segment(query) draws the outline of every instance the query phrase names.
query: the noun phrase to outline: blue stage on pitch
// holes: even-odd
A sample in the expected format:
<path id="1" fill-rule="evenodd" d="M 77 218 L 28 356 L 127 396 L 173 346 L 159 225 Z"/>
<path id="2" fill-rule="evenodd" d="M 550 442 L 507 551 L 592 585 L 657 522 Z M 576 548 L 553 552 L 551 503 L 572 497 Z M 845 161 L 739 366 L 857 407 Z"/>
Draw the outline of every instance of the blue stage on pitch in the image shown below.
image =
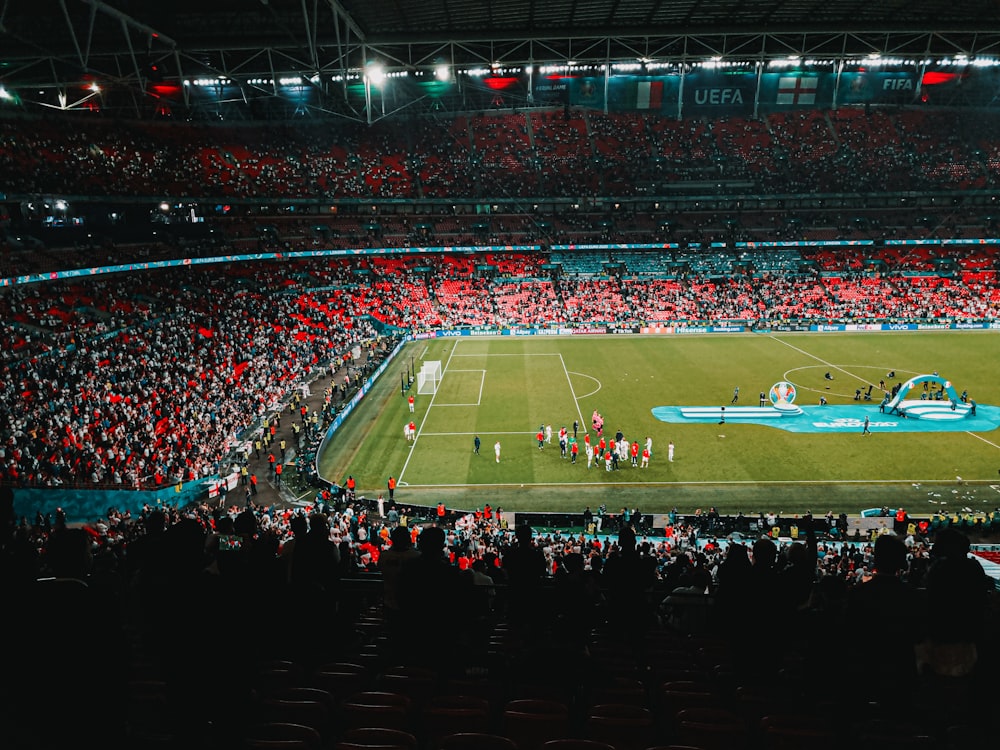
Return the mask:
<path id="1" fill-rule="evenodd" d="M 954 419 L 920 418 L 904 418 L 896 414 L 879 412 L 878 404 L 820 405 L 798 406 L 783 410 L 769 404 L 763 407 L 739 406 L 725 406 L 725 425 L 748 424 L 762 425 L 797 433 L 861 433 L 865 416 L 870 418 L 869 428 L 873 433 L 902 432 L 987 432 L 1000 428 L 1000 407 L 978 404 L 976 415 L 956 415 Z M 651 410 L 655 419 L 672 424 L 719 424 L 722 413 L 722 406 L 659 406 Z"/>

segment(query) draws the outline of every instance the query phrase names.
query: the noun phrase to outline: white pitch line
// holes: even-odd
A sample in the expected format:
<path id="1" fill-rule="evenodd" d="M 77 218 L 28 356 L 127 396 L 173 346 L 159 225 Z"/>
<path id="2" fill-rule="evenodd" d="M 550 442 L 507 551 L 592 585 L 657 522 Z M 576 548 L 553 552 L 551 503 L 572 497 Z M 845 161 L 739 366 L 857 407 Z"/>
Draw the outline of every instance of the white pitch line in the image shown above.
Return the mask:
<path id="1" fill-rule="evenodd" d="M 773 335 L 768 336 L 776 341 L 785 345 L 797 351 L 845 374 L 873 385 L 871 382 L 854 374 L 819 357 L 778 338 Z M 971 431 L 965 431 L 966 434 L 976 438 L 996 448 L 1000 449 L 1000 445 L 992 442 Z"/>
<path id="2" fill-rule="evenodd" d="M 975 433 L 970 431 L 966 431 L 966 435 L 967 434 L 988 444 L 995 448 L 1000 449 L 1000 445 L 999 445 L 988 440 Z"/>
<path id="3" fill-rule="evenodd" d="M 421 434 L 429 437 L 434 436 L 452 437 L 459 436 L 473 436 L 477 434 L 500 435 L 529 435 L 534 436 L 536 433 L 529 431 L 503 431 L 483 430 L 478 432 L 426 432 Z"/>
<path id="4" fill-rule="evenodd" d="M 777 486 L 784 485 L 792 486 L 811 485 L 864 485 L 881 484 L 887 485 L 920 484 L 943 484 L 954 483 L 953 479 L 934 479 L 855 480 L 783 480 L 761 481 L 752 480 L 686 481 L 644 481 L 640 483 L 627 481 L 585 482 L 524 483 L 523 487 L 605 487 L 614 486 L 635 487 L 658 486 L 688 486 L 755 485 Z M 408 484 L 410 488 L 424 489 L 441 488 L 484 488 L 521 487 L 522 483 L 508 482 L 487 484 L 483 483 L 471 484 L 462 483 Z"/>
<path id="5" fill-rule="evenodd" d="M 397 478 L 398 485 L 402 480 L 414 451 L 413 451 L 422 431 L 422 426 L 425 422 L 433 406 L 437 395 L 437 391 L 432 395 L 427 410 L 414 438 L 407 453 L 407 456 Z M 442 381 L 443 375 L 447 372 L 459 343 L 457 338 L 442 372 Z"/>
<path id="6" fill-rule="evenodd" d="M 570 374 L 580 375 L 579 376 L 588 378 L 595 382 L 597 386 L 594 390 L 589 393 L 585 394 L 581 396 L 577 397 L 578 401 L 583 398 L 587 398 L 592 396 L 599 392 L 602 388 L 601 381 L 594 377 L 585 373 L 581 373 L 575 371 Z"/>
<path id="7" fill-rule="evenodd" d="M 870 385 L 874 386 L 876 384 L 839 366 L 825 360 L 820 357 L 780 339 L 773 335 L 768 335 L 771 339 L 786 346 L 831 368 L 841 372 L 846 375 L 850 376 Z"/>
<path id="8" fill-rule="evenodd" d="M 435 406 L 442 407 L 460 407 L 481 406 L 482 396 L 485 381 L 486 369 L 469 369 L 453 370 L 449 369 L 448 372 L 458 372 L 479 373 L 481 378 L 478 400 L 477 402 L 461 403 L 436 403 Z"/>
<path id="9" fill-rule="evenodd" d="M 523 358 L 527 357 L 562 356 L 559 352 L 538 352 L 512 353 L 490 352 L 489 353 L 467 354 L 452 355 L 459 357 L 480 358 L 484 357 L 488 358 L 499 357 L 514 357 Z"/>
<path id="10" fill-rule="evenodd" d="M 579 421 L 582 426 L 584 423 L 584 419 L 580 408 L 579 401 L 576 396 L 568 369 L 566 368 L 565 361 L 561 353 L 560 352 L 559 357 L 564 370 L 571 395 L 577 408 Z"/>

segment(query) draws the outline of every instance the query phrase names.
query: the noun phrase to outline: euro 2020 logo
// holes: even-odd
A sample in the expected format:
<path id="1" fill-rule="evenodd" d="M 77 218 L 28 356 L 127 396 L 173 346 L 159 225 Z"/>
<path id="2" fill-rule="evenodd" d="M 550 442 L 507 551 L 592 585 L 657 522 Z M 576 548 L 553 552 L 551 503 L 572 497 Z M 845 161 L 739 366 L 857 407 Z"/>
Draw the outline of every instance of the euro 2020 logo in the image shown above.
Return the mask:
<path id="1" fill-rule="evenodd" d="M 773 405 L 784 404 L 792 404 L 796 396 L 796 391 L 795 387 L 792 383 L 785 381 L 781 381 L 776 383 L 770 388 L 769 395 L 770 400 Z"/>

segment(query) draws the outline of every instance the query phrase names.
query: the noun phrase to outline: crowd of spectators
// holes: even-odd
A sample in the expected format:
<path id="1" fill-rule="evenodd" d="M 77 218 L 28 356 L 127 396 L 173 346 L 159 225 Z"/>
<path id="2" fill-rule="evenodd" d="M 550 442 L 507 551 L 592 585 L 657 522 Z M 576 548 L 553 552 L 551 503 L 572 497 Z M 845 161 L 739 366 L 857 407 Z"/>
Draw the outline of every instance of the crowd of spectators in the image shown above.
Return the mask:
<path id="1" fill-rule="evenodd" d="M 452 253 L 202 266 L 10 287 L 0 298 L 3 381 L 0 468 L 4 480 L 25 485 L 77 485 L 149 488 L 213 475 L 254 422 L 344 351 L 379 334 L 471 326 L 628 325 L 739 322 L 758 327 L 783 322 L 884 322 L 998 319 L 1000 297 L 995 284 L 996 254 L 982 248 L 955 261 L 958 275 L 908 275 L 909 258 L 884 257 L 876 274 L 865 270 L 858 251 L 794 259 L 812 265 L 792 274 L 729 254 L 679 252 L 656 274 L 607 269 L 608 253 L 580 253 L 574 261 L 593 272 L 551 273 L 544 252 L 488 253 L 474 260 Z"/>
<path id="2" fill-rule="evenodd" d="M 544 686 L 573 703 L 624 678 L 641 687 L 637 704 L 669 709 L 655 700 L 667 682 L 695 682 L 716 709 L 734 709 L 740 693 L 767 701 L 767 711 L 830 722 L 855 732 L 870 719 L 902 721 L 898 730 L 945 748 L 952 732 L 974 732 L 995 694 L 997 596 L 980 563 L 970 556 L 968 538 L 955 529 L 897 535 L 889 531 L 859 542 L 820 538 L 808 516 L 801 518 L 799 540 L 779 540 L 764 532 L 746 542 L 708 536 L 694 519 L 678 517 L 656 537 L 625 522 L 599 533 L 571 529 L 535 531 L 490 508 L 448 514 L 443 522 L 429 509 L 414 509 L 365 498 L 335 502 L 318 495 L 311 508 L 294 510 L 255 506 L 146 507 L 134 517 L 110 508 L 106 517 L 80 528 L 60 518 L 14 519 L 6 496 L 1 576 L 6 593 L 35 608 L 17 623 L 14 641 L 20 645 L 5 672 L 5 709 L 36 720 L 53 709 L 45 700 L 56 692 L 73 700 L 62 708 L 70 723 L 12 725 L 11 732 L 27 743 L 88 732 L 87 712 L 113 699 L 126 708 L 112 727 L 102 732 L 102 747 L 127 746 L 155 727 L 174 747 L 233 748 L 264 717 L 261 701 L 289 687 L 318 687 L 311 679 L 330 664 L 362 664 L 338 702 L 404 666 L 434 675 L 433 691 L 447 679 L 463 681 L 456 695 L 491 683 L 498 701 L 537 696 Z M 223 653 L 207 656 L 189 642 L 208 625 Z M 70 602 L 90 625 L 65 628 L 53 614 Z M 116 656 L 88 667 L 59 655 L 74 653 L 106 657 L 113 648 Z M 298 670 L 292 684 L 268 684 L 277 665 Z M 135 710 L 158 684 L 158 716 Z M 824 687 L 791 693 L 789 688 L 810 673 Z M 675 736 L 669 711 L 654 728 L 663 739 Z M 337 737 L 345 728 L 333 721 L 319 729 Z M 414 718 L 410 729 L 420 735 L 424 726 Z"/>
<path id="3" fill-rule="evenodd" d="M 543 213 L 496 206 L 492 214 L 480 215 L 459 209 L 416 213 L 387 213 L 384 206 L 370 213 L 331 215 L 260 214 L 245 207 L 231 215 L 205 217 L 204 223 L 186 223 L 186 216 L 177 217 L 179 223 L 130 224 L 126 227 L 66 227 L 5 230 L 0 220 L 0 268 L 8 269 L 2 277 L 98 266 L 246 253 L 371 249 L 484 248 L 506 247 L 579 248 L 600 245 L 653 245 L 682 261 L 687 254 L 705 256 L 713 243 L 723 243 L 731 255 L 740 243 L 801 242 L 803 253 L 836 271 L 849 257 L 857 271 L 881 260 L 893 268 L 917 271 L 940 271 L 942 262 L 966 271 L 975 259 L 992 267 L 988 245 L 887 245 L 896 240 L 981 240 L 997 236 L 998 220 L 975 206 L 901 210 L 859 209 L 720 211 L 699 210 L 639 211 L 620 205 L 617 209 L 591 210 L 570 207 Z M 810 242 L 862 240 L 858 249 L 810 247 Z M 754 253 L 780 255 L 784 250 L 757 247 Z M 656 254 L 649 252 L 643 266 Z"/>
<path id="4" fill-rule="evenodd" d="M 948 529 L 931 538 L 885 534 L 874 543 L 818 540 L 803 518 L 804 540 L 782 544 L 765 534 L 748 545 L 702 535 L 699 524 L 678 520 L 659 538 L 624 524 L 612 534 L 509 528 L 500 514 L 472 513 L 440 526 L 418 511 L 371 501 L 339 503 L 321 494 L 308 512 L 257 505 L 146 508 L 136 517 L 114 510 L 82 528 L 60 518 L 14 519 L 9 488 L 3 490 L 2 582 L 9 601 L 21 602 L 0 702 L 15 747 L 46 747 L 99 733 L 102 747 L 153 746 L 149 716 L 133 710 L 149 685 L 163 684 L 159 746 L 229 748 L 256 718 L 263 666 L 290 659 L 307 672 L 331 661 L 365 661 L 371 673 L 393 664 L 420 665 L 457 678 L 480 673 L 511 687 L 529 672 L 547 686 L 592 688 L 623 675 L 664 680 L 682 673 L 734 698 L 737 687 L 765 690 L 774 705 L 803 716 L 834 707 L 821 721 L 851 725 L 889 710 L 945 747 L 948 726 L 976 726 L 996 695 L 996 600 L 963 535 Z M 213 475 L 267 412 L 352 347 L 384 333 L 458 326 L 733 321 L 997 320 L 996 251 L 989 247 L 941 258 L 879 249 L 799 253 L 794 272 L 729 252 L 673 251 L 650 273 L 612 251 L 582 253 L 575 271 L 565 274 L 545 250 L 464 256 L 451 254 L 202 266 L 5 288 L 0 302 L 0 481 L 16 485 L 150 488 Z M 746 183 L 756 193 L 991 187 L 1000 173 L 995 116 L 968 119 L 951 112 L 842 110 L 711 121 L 560 112 L 304 127 L 131 124 L 81 120 L 4 121 L 0 126 L 0 165 L 7 193 L 365 198 L 644 195 L 668 184 Z M 509 245 L 594 241 L 707 242 L 836 236 L 890 238 L 916 217 L 865 219 L 824 214 L 802 233 L 801 217 L 778 213 L 763 217 L 695 215 L 670 220 L 629 214 L 444 218 L 356 218 L 342 222 L 232 220 L 222 240 L 204 241 L 193 253 L 435 244 Z M 129 707 L 108 726 L 94 724 L 118 704 Z M 1 268 L 22 269 L 5 243 Z M 938 232 L 962 236 L 957 220 Z"/>
<path id="5" fill-rule="evenodd" d="M 0 129 L 0 165 L 7 176 L 6 192 L 36 194 L 233 196 L 271 198 L 329 197 L 384 198 L 573 196 L 657 194 L 665 185 L 745 183 L 753 193 L 870 192 L 889 190 L 985 188 L 996 184 L 998 175 L 996 115 L 913 109 L 870 110 L 846 108 L 832 112 L 811 111 L 767 114 L 757 118 L 678 120 L 646 114 L 605 114 L 580 110 L 463 115 L 450 119 L 391 118 L 369 126 L 348 122 L 287 126 L 172 123 L 112 123 L 90 118 L 5 121 Z"/>
<path id="6" fill-rule="evenodd" d="M 370 323 L 296 294 L 275 293 L 288 281 L 280 266 L 151 272 L 140 276 L 117 276 L 71 284 L 62 282 L 9 289 L 0 301 L 3 311 L 2 438 L 0 452 L 4 480 L 15 484 L 148 489 L 218 475 L 221 465 L 265 412 L 278 408 L 302 382 L 320 373 L 345 351 L 376 336 Z"/>

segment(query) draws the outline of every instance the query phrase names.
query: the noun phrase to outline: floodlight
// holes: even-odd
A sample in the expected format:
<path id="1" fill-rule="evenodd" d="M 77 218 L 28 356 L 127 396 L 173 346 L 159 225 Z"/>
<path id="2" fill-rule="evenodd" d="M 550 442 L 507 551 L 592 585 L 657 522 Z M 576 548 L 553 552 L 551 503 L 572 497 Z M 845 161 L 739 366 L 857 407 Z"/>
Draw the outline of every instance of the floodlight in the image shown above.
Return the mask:
<path id="1" fill-rule="evenodd" d="M 444 82 L 450 80 L 450 68 L 445 64 L 439 64 L 435 69 L 435 75 L 438 80 Z"/>
<path id="2" fill-rule="evenodd" d="M 373 63 L 368 68 L 366 76 L 371 84 L 380 85 L 386 80 L 386 73 L 384 68 L 381 64 Z"/>

